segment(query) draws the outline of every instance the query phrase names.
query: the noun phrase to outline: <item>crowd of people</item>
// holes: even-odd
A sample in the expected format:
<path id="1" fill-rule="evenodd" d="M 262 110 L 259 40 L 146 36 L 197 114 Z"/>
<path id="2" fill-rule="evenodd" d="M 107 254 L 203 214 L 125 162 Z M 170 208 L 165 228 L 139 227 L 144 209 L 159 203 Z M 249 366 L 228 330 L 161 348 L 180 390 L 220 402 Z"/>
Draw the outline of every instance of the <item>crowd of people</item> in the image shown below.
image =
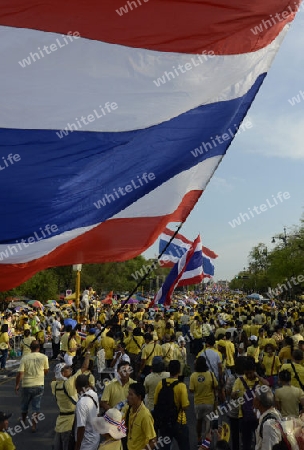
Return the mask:
<path id="1" fill-rule="evenodd" d="M 282 418 L 298 420 L 295 438 L 299 450 L 304 450 L 304 423 L 299 419 L 304 400 L 304 307 L 297 301 L 278 303 L 275 308 L 269 303 L 260 304 L 228 294 L 219 303 L 210 297 L 198 300 L 196 305 L 190 307 L 173 304 L 169 311 L 129 306 L 118 312 L 109 304 L 89 318 L 83 315 L 80 325 L 65 324 L 65 319 L 57 313 L 27 315 L 23 310 L 19 316 L 17 328 L 22 328 L 21 350 L 22 356 L 16 379 L 16 391 L 21 390 L 21 423 L 31 420 L 31 430 L 36 432 L 44 389 L 45 378 L 50 366 L 55 366 L 51 389 L 59 411 L 55 427 L 54 450 L 121 450 L 169 450 L 175 440 L 180 450 L 190 450 L 189 422 L 189 408 L 194 408 L 198 450 L 212 449 L 221 450 L 267 450 L 287 448 L 288 437 L 281 426 Z M 5 366 L 10 343 L 9 330 L 13 314 L 7 311 L 2 320 L 0 337 L 1 367 Z M 52 344 L 52 355 L 49 359 L 44 353 L 44 341 L 49 334 Z M 0 412 L 0 430 L 8 429 L 8 415 Z M 42 329 L 44 333 L 44 340 L 38 335 Z M 32 414 L 29 420 L 30 406 Z"/>

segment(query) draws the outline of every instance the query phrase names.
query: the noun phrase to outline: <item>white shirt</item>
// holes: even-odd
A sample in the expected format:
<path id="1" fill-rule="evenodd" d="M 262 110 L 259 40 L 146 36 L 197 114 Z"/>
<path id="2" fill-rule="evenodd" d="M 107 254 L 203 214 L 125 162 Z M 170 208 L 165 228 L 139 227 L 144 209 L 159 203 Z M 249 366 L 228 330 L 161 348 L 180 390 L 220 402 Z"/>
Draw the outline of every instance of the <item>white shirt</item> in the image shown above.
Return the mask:
<path id="1" fill-rule="evenodd" d="M 52 336 L 57 337 L 59 337 L 60 336 L 61 324 L 59 321 L 55 320 L 54 320 L 51 326 L 52 334 Z"/>
<path id="2" fill-rule="evenodd" d="M 261 438 L 260 433 L 260 428 L 263 420 L 266 415 L 270 413 L 274 415 L 280 420 L 280 413 L 274 408 L 270 408 L 260 416 L 259 420 L 259 424 L 256 431 L 256 443 L 255 450 L 272 450 L 273 446 L 281 441 L 281 432 L 270 424 L 275 424 L 275 419 L 268 419 L 264 422 L 263 427 L 262 434 L 263 438 Z"/>
<path id="3" fill-rule="evenodd" d="M 85 427 L 84 436 L 81 445 L 80 450 L 97 450 L 100 440 L 100 435 L 94 431 L 91 423 L 93 418 L 96 418 L 99 412 L 99 403 L 97 393 L 91 389 L 88 389 L 85 394 L 81 396 L 77 403 L 76 408 L 76 418 L 75 441 L 77 438 L 77 427 Z M 93 398 L 97 405 L 97 409 L 92 399 Z"/>
<path id="4" fill-rule="evenodd" d="M 206 358 L 206 362 L 208 367 L 210 371 L 212 371 L 217 379 L 219 379 L 219 369 L 218 365 L 221 364 L 221 360 L 219 355 L 214 349 L 208 348 L 207 349 L 201 352 L 198 356 L 203 356 Z"/>

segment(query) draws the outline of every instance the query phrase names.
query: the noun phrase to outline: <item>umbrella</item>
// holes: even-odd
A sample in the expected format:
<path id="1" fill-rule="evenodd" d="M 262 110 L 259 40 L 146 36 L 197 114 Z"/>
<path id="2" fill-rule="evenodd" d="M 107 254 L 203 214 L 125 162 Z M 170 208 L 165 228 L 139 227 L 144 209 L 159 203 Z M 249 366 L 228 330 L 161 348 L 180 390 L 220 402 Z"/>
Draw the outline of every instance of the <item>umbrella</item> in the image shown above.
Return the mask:
<path id="1" fill-rule="evenodd" d="M 112 299 L 107 297 L 108 298 L 106 298 L 100 302 L 103 304 L 108 304 L 112 305 Z"/>
<path id="2" fill-rule="evenodd" d="M 77 323 L 77 321 L 73 319 L 67 318 L 68 319 L 64 319 L 64 325 L 66 326 L 71 325 L 73 329 L 76 327 Z"/>
<path id="3" fill-rule="evenodd" d="M 25 308 L 27 308 L 27 304 L 21 301 L 13 301 L 9 303 L 8 308 L 14 308 L 19 307 L 20 309 Z"/>
<path id="4" fill-rule="evenodd" d="M 262 296 L 256 293 L 253 293 L 247 296 L 248 299 L 252 299 L 259 300 L 263 298 Z"/>
<path id="5" fill-rule="evenodd" d="M 48 304 L 56 306 L 60 306 L 59 305 L 56 300 L 48 300 L 47 303 Z"/>
<path id="6" fill-rule="evenodd" d="M 43 308 L 43 305 L 38 300 L 31 300 L 27 303 L 30 305 L 35 308 L 41 308 L 39 309 Z"/>
<path id="7" fill-rule="evenodd" d="M 128 301 L 127 304 L 137 304 L 140 302 L 135 298 L 131 297 Z"/>

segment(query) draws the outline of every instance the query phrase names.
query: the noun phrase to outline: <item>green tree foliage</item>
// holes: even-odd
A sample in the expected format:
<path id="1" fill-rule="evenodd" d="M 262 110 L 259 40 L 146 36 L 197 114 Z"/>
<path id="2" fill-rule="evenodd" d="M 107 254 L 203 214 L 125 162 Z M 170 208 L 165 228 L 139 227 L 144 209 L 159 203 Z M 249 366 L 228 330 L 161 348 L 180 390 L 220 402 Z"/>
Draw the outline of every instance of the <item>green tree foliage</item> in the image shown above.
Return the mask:
<path id="1" fill-rule="evenodd" d="M 241 272 L 230 282 L 230 289 L 241 289 L 249 293 L 255 291 L 260 293 L 266 296 L 270 289 L 272 290 L 282 286 L 280 298 L 291 298 L 304 292 L 304 281 L 298 281 L 299 276 L 304 278 L 304 222 L 302 219 L 300 226 L 296 227 L 290 232 L 288 232 L 285 240 L 285 235 L 281 234 L 275 236 L 275 247 L 271 250 L 264 243 L 260 243 L 251 250 L 248 257 L 249 266 L 245 273 Z M 247 276 L 244 280 L 244 274 Z"/>

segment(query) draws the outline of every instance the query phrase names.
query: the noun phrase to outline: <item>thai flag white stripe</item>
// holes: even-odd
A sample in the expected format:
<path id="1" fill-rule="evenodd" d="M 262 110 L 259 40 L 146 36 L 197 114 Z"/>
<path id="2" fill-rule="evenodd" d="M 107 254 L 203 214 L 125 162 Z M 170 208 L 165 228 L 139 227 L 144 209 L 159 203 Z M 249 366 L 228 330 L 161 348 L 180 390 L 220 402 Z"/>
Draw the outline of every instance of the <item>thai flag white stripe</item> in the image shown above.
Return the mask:
<path id="1" fill-rule="evenodd" d="M 240 97 L 246 94 L 261 74 L 266 73 L 288 30 L 287 24 L 278 37 L 268 46 L 258 51 L 240 55 L 214 56 L 195 67 L 193 61 L 194 55 L 153 51 L 144 49 L 133 48 L 80 38 L 39 59 L 28 55 L 63 38 L 60 34 L 45 32 L 35 30 L 0 26 L 0 55 L 3 62 L 0 73 L 0 96 L 1 100 L 0 123 L 3 128 L 46 129 L 61 130 L 81 117 L 100 112 L 99 105 L 103 106 L 106 102 L 117 103 L 117 108 L 79 128 L 83 131 L 98 131 L 115 132 L 142 129 L 161 123 L 197 107 L 219 101 L 226 101 Z M 193 69 L 177 75 L 172 67 L 192 63 Z M 165 76 L 165 83 L 157 87 L 154 81 Z M 31 62 L 24 67 L 20 64 L 26 57 Z M 47 105 L 47 114 L 41 114 L 42 105 Z M 166 73 L 172 72 L 175 77 L 167 80 Z M 18 42 L 18 46 L 14 45 L 14 53 L 11 52 L 12 42 Z M 208 89 L 197 89 L 199 85 L 208 86 Z M 31 114 L 25 114 L 28 108 L 31 104 Z M 151 101 L 152 97 L 158 97 L 156 102 Z M 10 101 L 14 91 L 14 103 Z M 94 61 L 94 70 L 92 71 L 92 61 Z"/>

